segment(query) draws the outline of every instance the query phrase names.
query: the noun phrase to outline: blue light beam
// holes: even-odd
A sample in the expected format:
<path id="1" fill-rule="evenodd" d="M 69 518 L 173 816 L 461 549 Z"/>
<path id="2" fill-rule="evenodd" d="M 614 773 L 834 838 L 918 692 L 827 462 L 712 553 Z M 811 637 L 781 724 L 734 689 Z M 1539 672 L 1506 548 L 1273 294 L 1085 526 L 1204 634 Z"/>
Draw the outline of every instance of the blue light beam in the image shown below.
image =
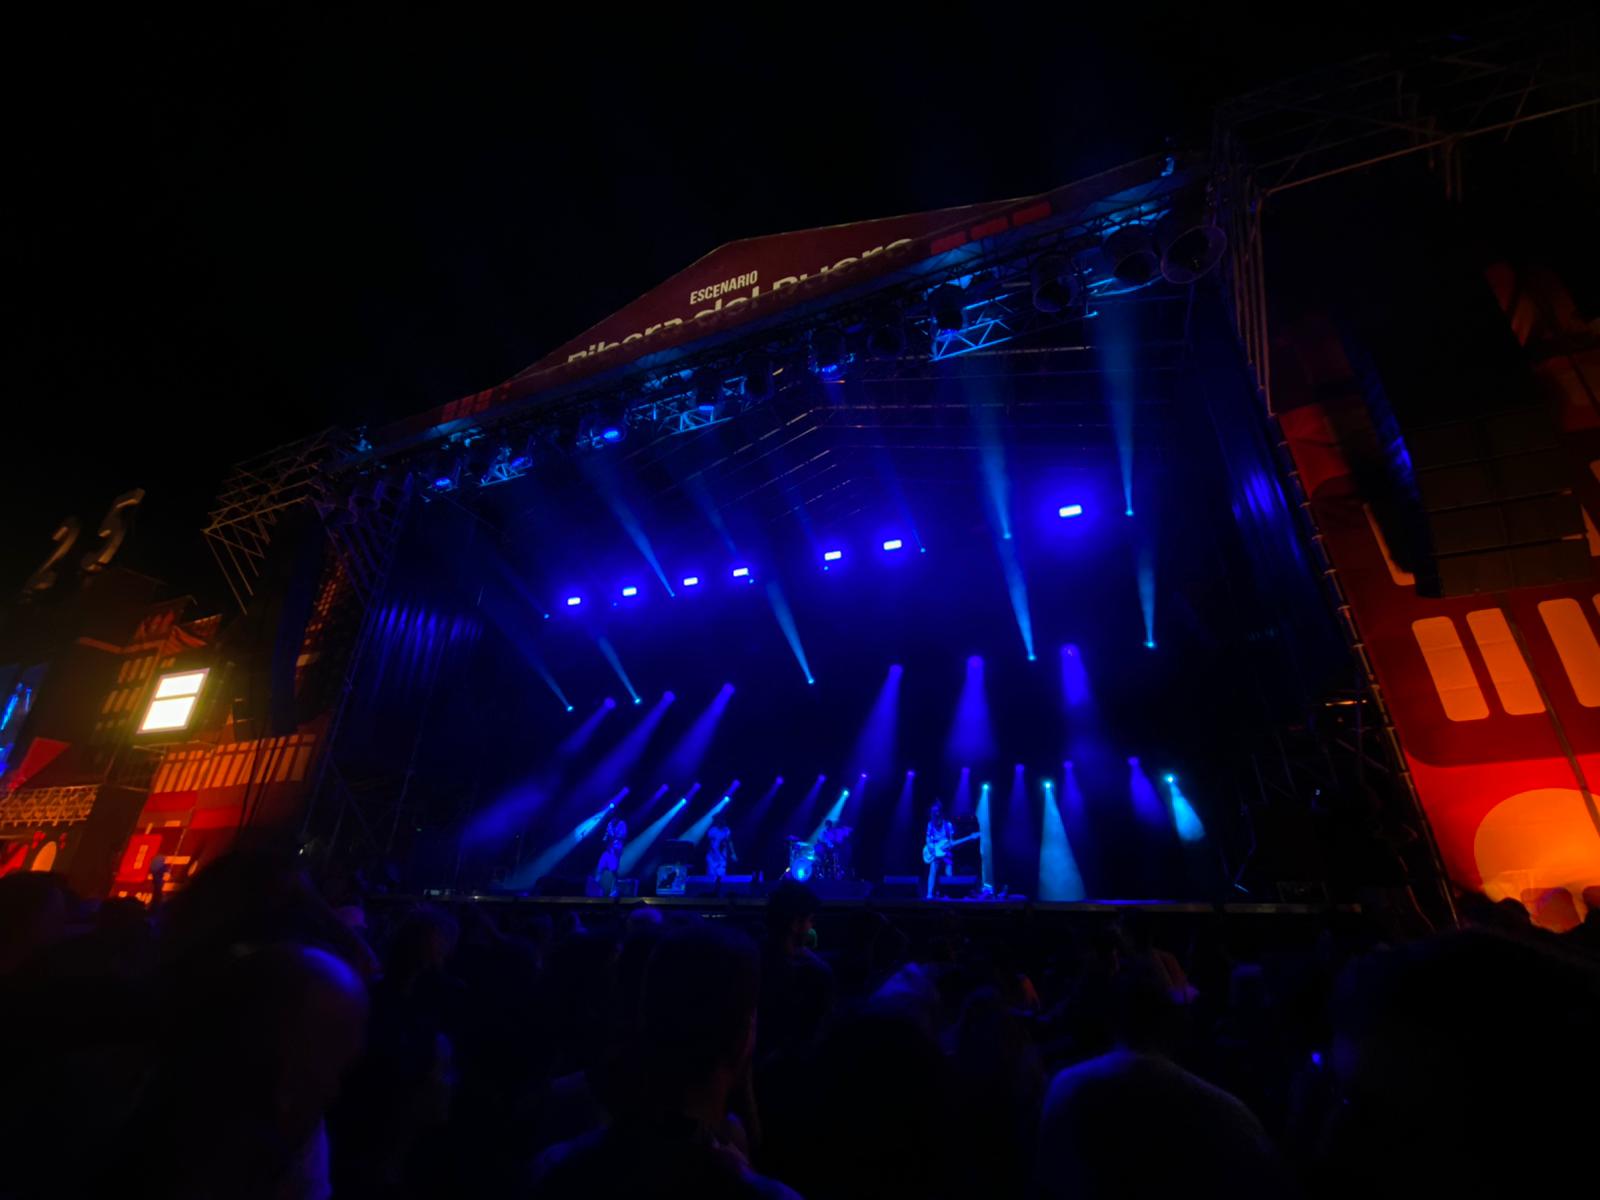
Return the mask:
<path id="1" fill-rule="evenodd" d="M 768 581 L 765 589 L 776 619 L 793 653 L 807 684 L 814 684 L 815 680 L 805 654 L 793 616 L 785 597 L 775 581 Z"/>
<path id="2" fill-rule="evenodd" d="M 630 876 L 651 846 L 661 835 L 667 826 L 690 801 L 685 797 L 678 800 L 665 813 L 626 844 L 620 859 L 619 874 L 623 876 Z"/>
<path id="3" fill-rule="evenodd" d="M 608 638 L 602 636 L 597 639 L 597 644 L 600 651 L 610 665 L 627 691 L 633 704 L 641 704 L 641 698 L 624 668 L 616 651 Z"/>
<path id="4" fill-rule="evenodd" d="M 1041 900 L 1066 902 L 1083 900 L 1086 896 L 1083 881 L 1071 849 L 1066 826 L 1052 782 L 1046 779 L 1043 783 L 1042 821 L 1039 860 L 1038 895 Z"/>
<path id="5" fill-rule="evenodd" d="M 1202 821 L 1182 791 L 1175 775 L 1167 774 L 1164 779 L 1169 795 L 1173 825 L 1180 840 L 1186 843 L 1194 843 L 1204 839 L 1206 834 Z"/>

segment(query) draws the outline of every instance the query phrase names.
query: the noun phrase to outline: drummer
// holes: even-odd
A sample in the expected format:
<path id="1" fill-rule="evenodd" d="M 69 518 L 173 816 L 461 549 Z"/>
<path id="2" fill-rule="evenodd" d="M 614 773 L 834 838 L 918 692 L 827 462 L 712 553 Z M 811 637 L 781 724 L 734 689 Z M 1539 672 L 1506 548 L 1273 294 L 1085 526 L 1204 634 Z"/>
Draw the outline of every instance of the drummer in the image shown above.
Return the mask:
<path id="1" fill-rule="evenodd" d="M 848 827 L 838 826 L 833 819 L 825 819 L 822 830 L 817 840 L 818 876 L 827 879 L 839 879 L 845 876 L 845 843 L 851 831 Z"/>

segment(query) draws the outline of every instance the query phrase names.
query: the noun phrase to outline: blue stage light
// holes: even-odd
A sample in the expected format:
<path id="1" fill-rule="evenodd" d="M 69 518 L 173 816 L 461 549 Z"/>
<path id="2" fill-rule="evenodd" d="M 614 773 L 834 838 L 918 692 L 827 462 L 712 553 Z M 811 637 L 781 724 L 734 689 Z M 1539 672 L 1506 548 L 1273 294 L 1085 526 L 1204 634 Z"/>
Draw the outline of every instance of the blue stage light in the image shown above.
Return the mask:
<path id="1" fill-rule="evenodd" d="M 751 570 L 747 567 L 738 567 L 733 569 L 732 574 L 734 578 L 748 578 Z"/>
<path id="2" fill-rule="evenodd" d="M 1125 509 L 1125 516 L 1130 518 L 1134 516 L 1136 511 L 1130 506 Z"/>
<path id="3" fill-rule="evenodd" d="M 433 487 L 439 491 L 447 491 L 452 489 L 454 485 L 454 479 L 446 474 L 438 477 L 434 480 Z"/>
<path id="4" fill-rule="evenodd" d="M 630 585 L 623 588 L 621 593 L 623 597 L 634 597 L 638 595 L 639 588 Z"/>
<path id="5" fill-rule="evenodd" d="M 697 576 L 688 576 L 683 579 L 682 583 L 685 588 L 698 586 L 701 579 Z"/>
<path id="6" fill-rule="evenodd" d="M 580 596 L 568 596 L 565 603 L 569 607 L 575 607 L 580 605 L 582 601 Z"/>
<path id="7" fill-rule="evenodd" d="M 814 677 L 807 676 L 806 681 L 808 685 L 814 685 L 815 681 Z"/>
<path id="8" fill-rule="evenodd" d="M 1082 504 L 1068 504 L 1060 507 L 1058 511 L 1059 518 L 1071 518 L 1081 516 L 1084 510 Z"/>
<path id="9" fill-rule="evenodd" d="M 574 706 L 570 705 L 566 705 L 566 711 L 570 713 L 574 711 Z"/>
<path id="10" fill-rule="evenodd" d="M 632 704 L 638 705 L 642 703 L 642 698 L 638 696 L 634 696 L 632 700 Z"/>
<path id="11" fill-rule="evenodd" d="M 621 428 L 616 426 L 608 426 L 601 431 L 601 436 L 603 440 L 610 443 L 614 443 L 620 441 L 623 436 L 623 432 Z"/>
<path id="12" fill-rule="evenodd" d="M 825 562 L 832 562 L 842 559 L 842 551 L 837 549 L 826 551 L 823 556 Z"/>
<path id="13" fill-rule="evenodd" d="M 1177 781 L 1174 774 L 1166 774 L 1163 778 L 1165 783 L 1171 784 Z"/>
<path id="14" fill-rule="evenodd" d="M 884 551 L 894 551 L 899 550 L 903 547 L 903 543 L 902 539 L 895 538 L 886 540 L 881 544 Z"/>
<path id="15" fill-rule="evenodd" d="M 1143 644 L 1146 649 L 1153 650 L 1157 648 L 1157 643 L 1153 640 L 1146 639 Z"/>

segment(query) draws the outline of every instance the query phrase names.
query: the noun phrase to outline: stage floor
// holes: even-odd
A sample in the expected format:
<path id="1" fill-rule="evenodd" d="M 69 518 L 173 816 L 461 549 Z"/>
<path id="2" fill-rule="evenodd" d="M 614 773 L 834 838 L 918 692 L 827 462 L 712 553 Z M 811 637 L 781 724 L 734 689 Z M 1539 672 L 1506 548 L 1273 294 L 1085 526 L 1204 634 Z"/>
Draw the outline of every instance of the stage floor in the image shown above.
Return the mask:
<path id="1" fill-rule="evenodd" d="M 1091 899 L 1069 902 L 1039 901 L 1016 897 L 1001 899 L 958 898 L 940 899 L 866 897 L 862 898 L 822 898 L 822 913 L 851 911 L 916 912 L 955 911 L 974 914 L 1012 914 L 1029 913 L 1092 916 L 1111 916 L 1132 911 L 1179 916 L 1359 916 L 1364 910 L 1356 903 L 1213 902 L 1152 899 Z M 768 900 L 762 896 L 542 897 L 427 891 L 419 896 L 387 896 L 374 903 L 426 903 L 438 906 L 485 905 L 545 911 L 574 910 L 593 912 L 617 911 L 624 914 L 640 907 L 687 913 L 722 914 L 763 910 Z"/>

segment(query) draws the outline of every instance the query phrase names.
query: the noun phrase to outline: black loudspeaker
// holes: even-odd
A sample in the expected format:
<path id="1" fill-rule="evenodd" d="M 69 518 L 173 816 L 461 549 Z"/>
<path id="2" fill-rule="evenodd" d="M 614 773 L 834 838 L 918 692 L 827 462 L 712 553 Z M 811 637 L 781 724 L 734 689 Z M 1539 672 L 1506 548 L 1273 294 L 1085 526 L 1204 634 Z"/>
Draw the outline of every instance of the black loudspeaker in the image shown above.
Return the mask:
<path id="1" fill-rule="evenodd" d="M 883 877 L 881 885 L 876 894 L 879 898 L 912 899 L 924 896 L 926 887 L 926 877 L 895 875 L 887 875 Z"/>
<path id="2" fill-rule="evenodd" d="M 755 893 L 754 876 L 746 875 L 728 875 L 721 878 L 720 883 L 716 877 L 705 875 L 691 875 L 686 878 L 683 894 L 690 896 L 704 896 L 717 894 L 735 896 L 747 896 Z"/>
<path id="3" fill-rule="evenodd" d="M 865 900 L 872 892 L 872 884 L 866 880 L 814 880 L 810 883 L 812 888 L 822 900 Z"/>
<path id="4" fill-rule="evenodd" d="M 296 687 L 298 666 L 325 559 L 326 536 L 316 512 L 307 504 L 289 510 L 278 521 L 264 568 L 248 611 L 225 635 L 224 657 L 235 664 L 233 717 L 275 737 L 293 733 L 297 727 Z"/>
<path id="5" fill-rule="evenodd" d="M 1560 451 L 1555 418 L 1473 251 L 1473 240 L 1453 209 L 1425 188 L 1407 202 L 1386 197 L 1380 209 L 1345 214 L 1361 235 L 1340 246 L 1339 265 L 1324 264 L 1343 280 L 1338 327 L 1376 436 L 1374 471 L 1357 470 L 1364 501 L 1370 504 L 1398 566 L 1414 575 L 1418 591 L 1426 595 L 1464 595 L 1588 578 L 1590 568 L 1581 509 L 1573 490 L 1572 465 Z"/>

